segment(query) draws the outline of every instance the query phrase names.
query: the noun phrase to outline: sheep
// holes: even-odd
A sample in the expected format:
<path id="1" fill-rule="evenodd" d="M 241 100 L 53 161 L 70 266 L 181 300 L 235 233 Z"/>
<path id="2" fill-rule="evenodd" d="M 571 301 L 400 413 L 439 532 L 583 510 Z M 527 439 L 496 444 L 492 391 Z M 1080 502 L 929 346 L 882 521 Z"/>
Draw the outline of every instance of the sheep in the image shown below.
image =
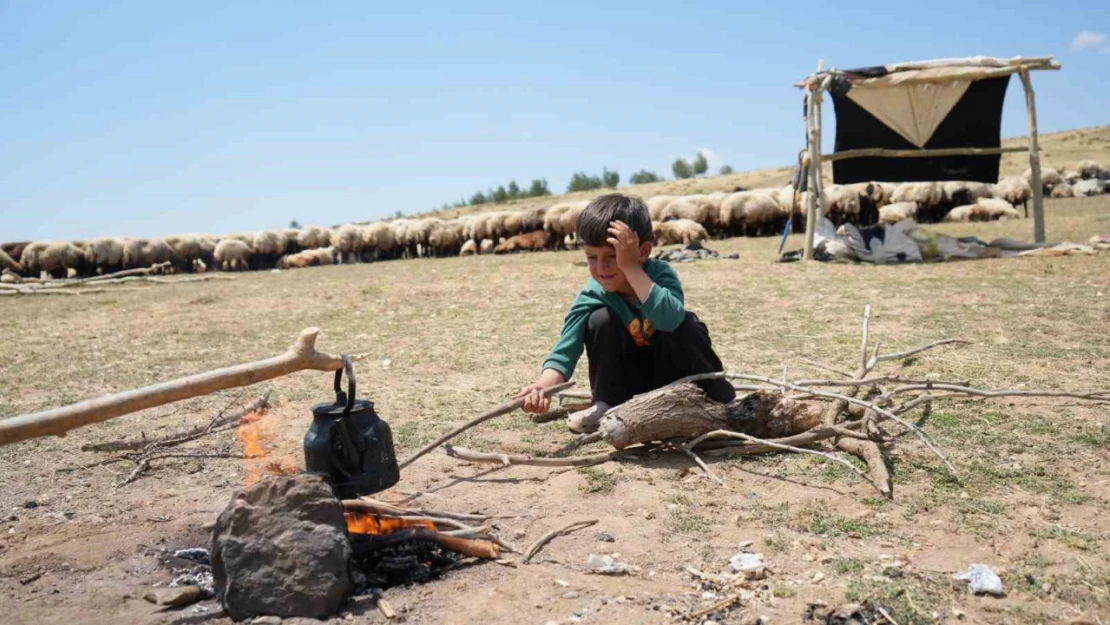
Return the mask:
<path id="1" fill-rule="evenodd" d="M 1021 177 L 1008 177 L 1000 180 L 993 190 L 992 195 L 996 198 L 1002 199 L 1015 206 L 1020 204 L 1028 210 L 1027 201 L 1033 197 L 1033 191 L 1031 186 L 1028 181 Z"/>
<path id="2" fill-rule="evenodd" d="M 362 236 L 364 260 L 376 260 L 387 257 L 392 253 L 395 245 L 395 232 L 391 224 L 382 222 L 375 222 L 365 227 L 362 231 Z"/>
<path id="3" fill-rule="evenodd" d="M 676 198 L 676 196 L 670 195 L 659 195 L 649 198 L 644 202 L 647 207 L 652 221 L 662 221 L 661 214 L 668 204 Z"/>
<path id="4" fill-rule="evenodd" d="M 17 273 L 22 273 L 23 269 L 22 265 L 14 260 L 9 254 L 2 249 L 0 249 L 0 270 L 8 270 Z"/>
<path id="5" fill-rule="evenodd" d="M 333 232 L 332 241 L 333 245 L 340 255 L 341 262 L 348 263 L 354 262 L 358 260 L 363 247 L 364 235 L 361 227 L 353 224 L 347 224 L 340 227 Z"/>
<path id="6" fill-rule="evenodd" d="M 252 254 L 251 248 L 243 241 L 233 238 L 223 238 L 217 244 L 214 253 L 214 258 L 222 271 L 236 271 L 248 269 Z"/>
<path id="7" fill-rule="evenodd" d="M 1074 197 L 1074 192 L 1072 186 L 1068 184 L 1061 184 L 1053 187 L 1050 193 L 1050 198 L 1069 198 Z"/>
<path id="8" fill-rule="evenodd" d="M 685 219 L 694 221 L 700 224 L 706 224 L 711 222 L 710 216 L 711 212 L 719 212 L 720 203 L 714 203 L 707 200 L 706 196 L 689 196 L 676 198 L 666 205 L 664 209 L 660 212 L 658 221 L 667 221 L 677 219 Z"/>
<path id="9" fill-rule="evenodd" d="M 1097 179 L 1087 179 L 1079 181 L 1073 188 L 1075 197 L 1090 197 L 1099 195 L 1107 192 L 1107 182 Z"/>
<path id="10" fill-rule="evenodd" d="M 576 251 L 579 247 L 579 241 L 577 237 L 577 233 L 566 234 L 562 241 L 563 247 L 568 251 Z"/>
<path id="11" fill-rule="evenodd" d="M 731 235 L 760 236 L 766 234 L 775 234 L 781 231 L 787 219 L 787 214 L 782 209 L 776 199 L 768 194 L 747 191 L 732 193 L 721 202 L 718 220 L 725 232 Z"/>
<path id="12" fill-rule="evenodd" d="M 189 272 L 196 271 L 200 264 L 207 265 L 212 264 L 216 241 L 212 236 L 201 234 L 170 235 L 164 239 L 173 252 L 173 258 L 174 268 L 178 271 Z"/>
<path id="13" fill-rule="evenodd" d="M 304 250 L 329 247 L 332 243 L 331 240 L 331 230 L 322 227 L 309 225 L 302 227 L 298 233 L 297 244 Z"/>
<path id="14" fill-rule="evenodd" d="M 478 251 L 478 245 L 476 241 L 472 238 L 467 240 L 462 246 L 459 253 L 459 256 L 470 256 L 477 255 Z"/>
<path id="15" fill-rule="evenodd" d="M 71 270 L 80 275 L 87 266 L 84 250 L 70 242 L 62 242 L 47 241 L 30 243 L 23 251 L 21 261 L 25 271 L 32 276 L 38 276 L 44 272 L 55 278 L 68 278 Z"/>
<path id="16" fill-rule="evenodd" d="M 124 242 L 120 239 L 108 237 L 102 237 L 88 241 L 85 250 L 85 259 L 90 268 L 101 274 L 112 273 L 123 268 Z"/>
<path id="17" fill-rule="evenodd" d="M 300 228 L 290 228 L 282 231 L 281 232 L 286 242 L 286 246 L 285 248 L 286 254 L 294 254 L 303 250 L 303 249 L 298 240 L 300 233 Z"/>
<path id="18" fill-rule="evenodd" d="M 578 220 L 581 214 L 589 203 L 588 201 L 571 203 L 569 207 L 560 217 L 560 231 L 556 234 L 568 235 L 577 233 Z"/>
<path id="19" fill-rule="evenodd" d="M 523 217 L 520 212 L 512 211 L 498 212 L 499 222 L 499 226 L 498 235 L 505 237 L 511 237 L 523 233 L 522 227 Z"/>
<path id="20" fill-rule="evenodd" d="M 974 204 L 961 206 L 951 210 L 945 217 L 946 222 L 989 221 L 1021 218 L 1019 213 L 1007 202 L 999 199 L 983 198 Z"/>
<path id="21" fill-rule="evenodd" d="M 128 269 L 135 268 L 144 268 L 167 262 L 174 262 L 174 252 L 165 239 L 159 238 L 152 239 L 128 238 L 123 240 L 123 266 Z"/>
<path id="22" fill-rule="evenodd" d="M 932 223 L 941 221 L 946 213 L 943 197 L 943 187 L 935 182 L 912 182 L 900 184 L 896 187 L 891 198 L 893 203 L 914 202 L 918 205 L 916 220 L 926 223 Z"/>
<path id="23" fill-rule="evenodd" d="M 527 209 L 523 211 L 521 219 L 521 230 L 524 232 L 530 232 L 543 229 L 544 225 L 544 220 L 548 207 L 542 206 Z"/>
<path id="24" fill-rule="evenodd" d="M 516 235 L 502 241 L 493 250 L 493 254 L 503 254 L 521 251 L 543 251 L 547 244 L 548 234 L 542 230 L 538 230 L 532 232 Z"/>
<path id="25" fill-rule="evenodd" d="M 1084 179 L 1092 179 L 1099 178 L 1103 168 L 1099 162 L 1092 160 L 1083 160 L 1078 165 L 1078 169 L 1080 176 Z"/>
<path id="26" fill-rule="evenodd" d="M 857 223 L 861 212 L 861 200 L 859 191 L 853 186 L 831 184 L 822 190 L 822 201 L 825 215 L 836 227 L 846 223 Z"/>
<path id="27" fill-rule="evenodd" d="M 487 238 L 482 239 L 479 245 L 479 254 L 485 255 L 493 253 L 495 246 L 494 240 Z"/>
<path id="28" fill-rule="evenodd" d="M 458 233 L 454 221 L 450 221 L 438 220 L 438 223 L 432 223 L 432 229 L 428 236 L 428 245 L 434 256 L 452 256 L 458 253 L 462 240 Z"/>
<path id="29" fill-rule="evenodd" d="M 870 226 L 879 222 L 879 208 L 886 205 L 890 202 L 890 196 L 893 191 L 893 187 L 887 187 L 877 182 L 868 182 L 851 185 L 858 195 L 859 201 L 859 209 L 858 218 L 854 223 L 861 226 Z"/>
<path id="30" fill-rule="evenodd" d="M 1066 183 L 1063 177 L 1055 168 L 1042 168 L 1041 173 L 1041 180 L 1043 187 L 1042 191 L 1046 193 L 1050 192 L 1052 187 Z M 1032 172 L 1031 168 L 1027 168 L 1022 175 L 1025 182 L 1031 185 L 1032 177 Z"/>
<path id="31" fill-rule="evenodd" d="M 543 227 L 544 231 L 550 234 L 552 245 L 556 246 L 558 242 L 564 234 L 562 231 L 562 217 L 565 212 L 570 209 L 571 203 L 557 203 L 549 208 L 544 215 L 544 223 Z M 481 237 L 475 236 L 473 237 L 480 240 Z M 479 234 L 476 230 L 475 235 Z"/>
<path id="32" fill-rule="evenodd" d="M 703 224 L 687 219 L 677 219 L 669 221 L 653 223 L 653 233 L 658 245 L 682 244 L 686 245 L 707 240 L 709 235 Z"/>
<path id="33" fill-rule="evenodd" d="M 1078 171 L 1070 170 L 1064 172 L 1063 175 L 1064 180 L 1067 184 L 1072 185 L 1084 178 Z"/>
<path id="34" fill-rule="evenodd" d="M 985 183 L 970 181 L 946 181 L 941 183 L 943 202 L 950 206 L 962 206 L 975 203 L 981 198 L 992 198 L 991 186 Z"/>
<path id="35" fill-rule="evenodd" d="M 23 241 L 21 242 L 12 242 L 0 244 L 0 249 L 13 259 L 12 260 L 20 264 L 23 251 L 30 243 L 29 241 Z"/>
<path id="36" fill-rule="evenodd" d="M 879 208 L 880 220 L 881 223 L 894 224 L 907 219 L 916 220 L 919 208 L 916 202 L 909 201 L 905 202 L 897 202 Z"/>

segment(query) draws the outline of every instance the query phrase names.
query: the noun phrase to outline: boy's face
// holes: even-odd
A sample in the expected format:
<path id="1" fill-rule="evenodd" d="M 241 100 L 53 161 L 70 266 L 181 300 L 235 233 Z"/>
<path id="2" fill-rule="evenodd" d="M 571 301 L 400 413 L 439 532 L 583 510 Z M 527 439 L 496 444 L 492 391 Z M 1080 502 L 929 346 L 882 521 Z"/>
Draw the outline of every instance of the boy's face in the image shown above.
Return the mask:
<path id="1" fill-rule="evenodd" d="M 616 249 L 610 245 L 598 246 L 583 245 L 591 277 L 600 284 L 605 291 L 610 292 L 628 293 L 632 290 L 623 271 L 618 267 Z M 640 263 L 644 262 L 650 254 L 652 247 L 651 242 L 640 244 Z"/>

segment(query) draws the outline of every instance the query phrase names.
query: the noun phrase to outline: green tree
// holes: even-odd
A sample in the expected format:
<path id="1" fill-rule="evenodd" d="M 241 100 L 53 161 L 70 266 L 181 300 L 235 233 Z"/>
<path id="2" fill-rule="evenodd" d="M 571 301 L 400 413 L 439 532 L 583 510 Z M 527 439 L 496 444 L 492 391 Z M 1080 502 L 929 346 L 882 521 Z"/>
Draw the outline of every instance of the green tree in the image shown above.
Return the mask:
<path id="1" fill-rule="evenodd" d="M 677 158 L 672 165 L 672 171 L 676 179 L 687 179 L 693 176 L 693 172 L 689 162 L 682 158 Z"/>
<path id="2" fill-rule="evenodd" d="M 705 174 L 708 169 L 708 163 L 704 153 L 699 151 L 692 165 L 693 172 L 695 176 Z"/>
<path id="3" fill-rule="evenodd" d="M 486 195 L 483 192 L 479 191 L 472 195 L 469 201 L 470 205 L 476 205 L 485 204 L 489 201 Z"/>
<path id="4" fill-rule="evenodd" d="M 533 179 L 527 193 L 527 197 L 539 197 L 551 195 L 551 193 L 548 187 L 548 183 L 546 179 Z"/>
<path id="5" fill-rule="evenodd" d="M 301 225 L 298 220 L 294 219 L 290 221 L 289 228 L 292 229 L 300 229 Z"/>
<path id="6" fill-rule="evenodd" d="M 504 186 L 500 186 L 495 190 L 493 190 L 491 194 L 491 198 L 493 202 L 499 204 L 507 202 L 509 198 L 509 195 Z"/>
<path id="7" fill-rule="evenodd" d="M 656 174 L 643 169 L 634 173 L 630 178 L 630 183 L 635 185 L 656 182 L 660 181 L 662 179 Z"/>
<path id="8" fill-rule="evenodd" d="M 568 193 L 573 192 L 591 190 L 602 188 L 603 184 L 602 180 L 596 176 L 591 176 L 583 172 L 576 172 L 572 177 L 567 188 Z"/>
<path id="9" fill-rule="evenodd" d="M 609 188 L 615 188 L 619 185 L 620 177 L 619 173 L 616 171 L 611 171 L 604 167 L 601 177 L 604 187 Z"/>
<path id="10" fill-rule="evenodd" d="M 734 173 L 734 171 L 732 167 L 726 164 L 720 168 L 720 175 L 728 175 Z"/>
<path id="11" fill-rule="evenodd" d="M 518 185 L 515 180 L 511 180 L 507 188 L 507 191 L 509 199 L 513 200 L 517 199 L 521 197 L 521 191 Z"/>

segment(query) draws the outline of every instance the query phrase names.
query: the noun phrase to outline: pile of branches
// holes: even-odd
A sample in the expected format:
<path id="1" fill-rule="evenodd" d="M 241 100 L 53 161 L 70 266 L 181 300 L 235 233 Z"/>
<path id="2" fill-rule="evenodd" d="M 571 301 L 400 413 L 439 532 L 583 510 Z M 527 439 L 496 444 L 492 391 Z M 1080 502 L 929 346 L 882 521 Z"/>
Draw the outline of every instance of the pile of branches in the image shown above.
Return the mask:
<path id="1" fill-rule="evenodd" d="M 114 286 L 111 290 L 102 287 L 138 282 L 158 284 L 169 284 L 215 280 L 231 280 L 235 277 L 215 274 L 191 276 L 161 277 L 157 274 L 167 273 L 172 267 L 172 262 L 162 262 L 146 268 L 131 269 L 103 275 L 77 279 L 56 279 L 43 280 L 35 278 L 25 278 L 5 268 L 0 284 L 0 296 L 9 295 L 83 295 L 115 291 L 130 290 L 125 287 Z"/>
<path id="2" fill-rule="evenodd" d="M 1110 391 L 1072 392 L 1049 390 L 980 389 L 959 381 L 909 378 L 875 371 L 882 364 L 899 363 L 939 347 L 967 344 L 964 340 L 948 338 L 902 352 L 883 353 L 879 342 L 870 343 L 871 305 L 864 311 L 859 359 L 853 371 L 802 358 L 802 364 L 833 374 L 834 378 L 789 380 L 785 371 L 780 379 L 735 372 L 722 372 L 687 377 L 610 409 L 603 418 L 598 432 L 578 437 L 573 443 L 545 457 L 476 451 L 447 445 L 446 454 L 467 462 L 556 467 L 584 467 L 641 456 L 648 452 L 672 450 L 691 457 L 711 479 L 723 484 L 702 458 L 785 452 L 813 454 L 845 466 L 888 498 L 893 496 L 888 455 L 895 440 L 911 435 L 943 464 L 954 481 L 959 482 L 959 475 L 944 451 L 924 430 L 932 402 L 940 400 L 979 400 L 1004 397 L 1044 397 L 1110 403 Z M 721 378 L 730 380 L 738 391 L 750 393 L 740 398 L 743 418 L 730 417 L 721 405 L 707 400 L 694 382 Z M 604 441 L 616 449 L 595 454 L 566 457 L 581 446 Z M 589 394 L 561 390 L 560 401 L 588 400 Z M 580 404 L 533 418 L 538 422 L 559 418 Z M 868 467 L 866 473 L 840 455 L 840 451 L 860 458 Z"/>

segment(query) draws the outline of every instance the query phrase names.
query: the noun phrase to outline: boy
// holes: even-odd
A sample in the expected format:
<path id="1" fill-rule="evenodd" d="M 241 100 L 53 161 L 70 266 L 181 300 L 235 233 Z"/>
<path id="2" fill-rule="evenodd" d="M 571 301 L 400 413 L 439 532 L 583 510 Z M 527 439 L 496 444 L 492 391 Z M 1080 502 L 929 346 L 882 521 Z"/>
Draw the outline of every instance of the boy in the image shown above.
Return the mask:
<path id="1" fill-rule="evenodd" d="M 520 391 L 515 398 L 525 398 L 524 411 L 538 413 L 549 411 L 551 401 L 540 392 L 571 377 L 584 347 L 587 353 L 593 405 L 568 417 L 572 432 L 594 432 L 605 411 L 637 395 L 656 389 L 687 375 L 723 371 L 722 363 L 713 350 L 706 326 L 693 313 L 685 310 L 681 283 L 670 264 L 649 258 L 654 240 L 651 220 L 645 204 L 638 198 L 613 193 L 595 199 L 581 212 L 576 233 L 587 257 L 590 279 L 574 300 L 564 322 L 561 336 L 543 365 L 542 373 L 534 382 Z M 709 399 L 726 404 L 735 400 L 735 391 L 725 379 L 698 382 Z"/>

